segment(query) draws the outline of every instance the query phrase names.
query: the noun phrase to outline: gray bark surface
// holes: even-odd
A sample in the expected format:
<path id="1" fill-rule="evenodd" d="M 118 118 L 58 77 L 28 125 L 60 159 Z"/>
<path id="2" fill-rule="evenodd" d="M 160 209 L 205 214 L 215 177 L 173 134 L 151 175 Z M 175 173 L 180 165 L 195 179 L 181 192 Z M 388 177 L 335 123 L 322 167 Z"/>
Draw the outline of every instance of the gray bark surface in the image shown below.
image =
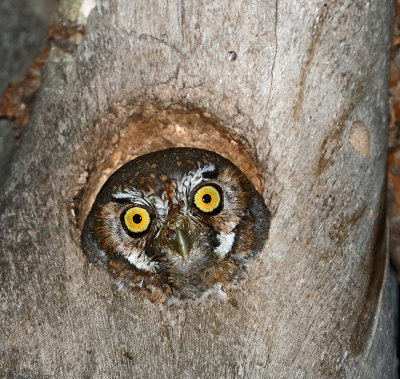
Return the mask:
<path id="1" fill-rule="evenodd" d="M 28 130 L 1 191 L 0 216 L 0 326 L 0 376 L 37 377 L 158 377 L 200 378 L 221 377 L 284 378 L 397 378 L 392 301 L 394 286 L 388 274 L 384 206 L 388 80 L 388 54 L 392 3 L 347 0 L 324 2 L 315 0 L 289 1 L 142 1 L 102 0 L 90 15 L 84 40 L 74 55 L 53 47 L 47 64 L 44 81 Z M 143 117 L 143 105 L 156 103 L 158 108 L 197 108 L 212 115 L 225 129 L 240 136 L 252 154 L 258 158 L 265 180 L 264 196 L 273 213 L 269 239 L 264 250 L 251 265 L 245 279 L 229 292 L 229 301 L 211 299 L 174 308 L 151 304 L 148 299 L 130 292 L 119 292 L 106 272 L 88 263 L 80 247 L 80 232 L 72 209 L 88 178 L 118 146 L 116 135 L 123 137 L 125 101 L 132 106 L 133 117 Z M 235 62 L 227 59 L 228 50 L 238 53 Z"/>

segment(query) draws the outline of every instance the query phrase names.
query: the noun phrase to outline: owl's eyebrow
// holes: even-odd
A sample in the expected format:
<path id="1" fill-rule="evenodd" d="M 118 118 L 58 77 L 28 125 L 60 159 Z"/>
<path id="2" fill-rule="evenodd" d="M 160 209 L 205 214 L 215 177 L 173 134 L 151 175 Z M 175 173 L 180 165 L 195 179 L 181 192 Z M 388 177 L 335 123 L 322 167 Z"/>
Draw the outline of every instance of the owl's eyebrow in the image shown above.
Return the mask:
<path id="1" fill-rule="evenodd" d="M 136 201 L 144 201 L 143 197 L 140 192 L 131 190 L 124 190 L 126 191 L 116 193 L 111 196 L 119 203 L 124 203 Z"/>
<path id="2" fill-rule="evenodd" d="M 202 172 L 202 177 L 208 179 L 216 179 L 218 175 L 218 171 L 215 165 L 211 164 L 212 165 L 207 165 Z"/>

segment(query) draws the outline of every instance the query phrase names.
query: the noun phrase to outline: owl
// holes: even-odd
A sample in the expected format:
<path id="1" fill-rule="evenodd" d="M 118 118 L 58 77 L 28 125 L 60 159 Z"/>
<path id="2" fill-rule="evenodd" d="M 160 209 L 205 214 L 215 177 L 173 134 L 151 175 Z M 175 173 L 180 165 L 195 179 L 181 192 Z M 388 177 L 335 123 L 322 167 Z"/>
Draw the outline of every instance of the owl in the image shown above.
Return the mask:
<path id="1" fill-rule="evenodd" d="M 268 234 L 270 214 L 262 198 L 248 179 L 233 163 L 214 152 L 193 148 L 170 148 L 141 156 L 125 164 L 111 175 L 100 191 L 84 224 L 81 238 L 83 249 L 90 261 L 99 264 L 116 278 L 119 284 L 133 288 L 148 295 L 154 303 L 170 303 L 204 298 L 214 292 L 226 298 L 225 290 L 242 278 L 252 257 L 262 249 Z"/>

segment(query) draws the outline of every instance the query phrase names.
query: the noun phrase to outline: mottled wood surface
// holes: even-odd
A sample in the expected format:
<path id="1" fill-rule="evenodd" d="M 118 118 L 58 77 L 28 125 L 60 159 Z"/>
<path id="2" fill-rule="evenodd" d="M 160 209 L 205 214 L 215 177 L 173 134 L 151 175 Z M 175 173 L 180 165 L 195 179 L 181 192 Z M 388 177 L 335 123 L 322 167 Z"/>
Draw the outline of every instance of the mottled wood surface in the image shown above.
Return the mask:
<path id="1" fill-rule="evenodd" d="M 89 17 L 85 38 L 74 55 L 55 46 L 49 55 L 44 82 L 28 130 L 14 160 L 10 176 L 2 187 L 0 209 L 0 298 L 1 302 L 0 369 L 1 376 L 40 377 L 131 377 L 374 378 L 397 378 L 391 295 L 394 287 L 387 270 L 384 201 L 389 49 L 392 2 L 334 1 L 145 1 L 102 0 Z M 267 246 L 250 268 L 246 279 L 229 293 L 230 301 L 214 299 L 170 309 L 152 304 L 146 299 L 128 292 L 119 293 L 106 272 L 88 263 L 81 250 L 76 219 L 76 199 L 80 199 L 91 176 L 113 153 L 120 154 L 118 141 L 129 117 L 141 120 L 148 105 L 161 109 L 199 109 L 211 115 L 220 125 L 243 140 L 253 157 L 258 158 L 265 182 L 264 195 L 274 214 Z M 238 53 L 235 62 L 227 59 L 228 50 Z M 132 105 L 133 113 L 125 117 L 125 103 Z M 111 114 L 115 116 L 109 123 L 103 120 Z"/>

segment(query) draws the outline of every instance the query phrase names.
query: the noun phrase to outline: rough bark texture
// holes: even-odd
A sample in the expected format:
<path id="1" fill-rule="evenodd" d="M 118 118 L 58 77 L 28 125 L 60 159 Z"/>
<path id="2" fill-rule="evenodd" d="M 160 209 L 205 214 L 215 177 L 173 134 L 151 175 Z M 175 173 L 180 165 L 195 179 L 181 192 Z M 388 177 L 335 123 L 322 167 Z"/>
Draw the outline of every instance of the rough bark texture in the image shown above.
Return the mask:
<path id="1" fill-rule="evenodd" d="M 46 78 L 27 132 L 2 191 L 0 219 L 1 305 L 0 374 L 31 377 L 243 377 L 300 378 L 307 377 L 396 378 L 396 360 L 390 285 L 385 246 L 384 187 L 386 148 L 388 54 L 392 2 L 367 2 L 359 0 L 322 1 L 132 1 L 104 0 L 93 11 L 88 21 L 86 37 L 74 55 L 53 47 L 46 69 Z M 264 195 L 274 214 L 267 246 L 250 268 L 245 280 L 229 293 L 230 301 L 212 299 L 175 308 L 153 305 L 146 299 L 128 292 L 118 292 L 107 273 L 88 263 L 80 248 L 79 232 L 72 209 L 84 189 L 87 178 L 119 144 L 112 136 L 120 135 L 123 125 L 125 100 L 133 109 L 129 117 L 142 118 L 146 103 L 161 108 L 198 108 L 212 115 L 227 130 L 242 137 L 251 153 L 258 158 L 265 180 Z M 236 51 L 237 59 L 231 62 L 225 57 L 230 50 Z M 102 117 L 111 113 L 115 116 L 108 124 Z"/>

